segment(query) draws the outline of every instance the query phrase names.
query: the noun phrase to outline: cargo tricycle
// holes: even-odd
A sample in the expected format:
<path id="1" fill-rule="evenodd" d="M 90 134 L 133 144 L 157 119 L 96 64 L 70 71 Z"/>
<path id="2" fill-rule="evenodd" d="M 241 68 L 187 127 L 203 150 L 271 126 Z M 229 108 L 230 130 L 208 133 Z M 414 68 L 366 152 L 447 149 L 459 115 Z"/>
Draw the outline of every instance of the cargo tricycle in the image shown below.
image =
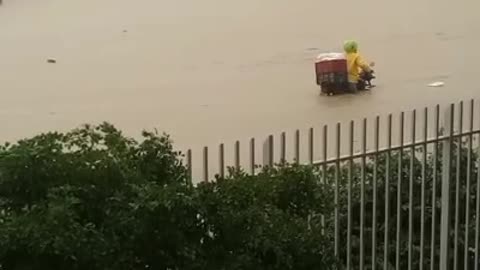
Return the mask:
<path id="1" fill-rule="evenodd" d="M 322 94 L 333 95 L 345 93 L 349 92 L 347 64 L 345 54 L 341 53 L 326 53 L 318 55 L 315 63 L 316 83 L 320 86 Z M 369 90 L 375 86 L 370 82 L 375 78 L 373 69 L 369 72 L 360 72 L 360 79 L 357 85 L 357 90 L 362 91 Z"/>

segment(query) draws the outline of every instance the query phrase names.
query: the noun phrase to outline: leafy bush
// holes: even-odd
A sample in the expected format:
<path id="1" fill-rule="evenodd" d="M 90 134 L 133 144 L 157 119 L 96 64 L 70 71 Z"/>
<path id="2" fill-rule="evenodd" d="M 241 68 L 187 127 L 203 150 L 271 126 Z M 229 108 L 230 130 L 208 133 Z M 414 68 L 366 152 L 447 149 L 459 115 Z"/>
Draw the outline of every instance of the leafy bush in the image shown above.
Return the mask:
<path id="1" fill-rule="evenodd" d="M 421 147 L 412 152 L 411 148 L 403 151 L 401 156 L 402 164 L 400 168 L 400 151 L 392 151 L 388 154 L 389 167 L 387 167 L 387 153 L 377 155 L 376 208 L 376 226 L 373 225 L 374 209 L 373 204 L 374 192 L 374 155 L 367 160 L 365 170 L 365 185 L 364 246 L 365 254 L 364 261 L 367 269 L 371 269 L 373 248 L 372 241 L 374 229 L 376 233 L 376 267 L 383 270 L 384 258 L 386 189 L 386 178 L 388 170 L 389 180 L 388 190 L 389 194 L 389 224 L 388 235 L 389 239 L 387 264 L 390 269 L 396 269 L 397 223 L 397 209 L 400 208 L 401 229 L 398 231 L 400 236 L 400 255 L 399 260 L 401 269 L 408 269 L 408 254 L 410 171 L 412 164 L 413 186 L 413 209 L 412 260 L 413 268 L 419 268 L 420 263 L 421 233 L 422 223 L 424 227 L 423 262 L 424 269 L 431 266 L 432 235 L 436 237 L 433 248 L 435 264 L 438 268 L 440 248 L 441 188 L 442 150 L 442 144 L 438 144 L 437 159 L 429 151 L 425 165 L 425 171 L 424 194 L 425 198 L 424 219 L 422 220 L 421 204 L 423 153 Z M 470 158 L 472 163 L 470 188 L 468 191 L 466 183 L 468 153 L 466 143 L 457 143 L 452 146 L 452 164 L 450 182 L 451 239 L 453 243 L 453 230 L 455 221 L 456 189 L 456 160 L 460 149 L 460 184 L 458 188 L 459 192 L 459 251 L 458 255 L 460 268 L 464 267 L 465 227 L 469 227 L 471 237 L 475 232 L 475 222 L 477 218 L 474 212 L 475 207 L 480 201 L 476 196 L 478 169 L 475 163 L 478 159 L 477 151 L 472 151 Z M 361 187 L 361 168 L 359 162 L 353 162 L 352 167 L 352 265 L 356 266 L 360 265 L 360 257 Z M 348 202 L 348 174 L 349 164 L 343 164 L 340 169 L 340 199 L 339 207 L 341 208 L 339 220 L 340 228 L 340 246 L 347 246 L 348 220 L 347 208 Z M 327 182 L 333 185 L 334 181 L 334 168 L 330 167 L 327 176 Z M 468 224 L 465 219 L 465 206 L 468 200 L 471 209 Z M 473 249 L 467 255 L 470 268 L 475 265 Z M 340 255 L 341 262 L 345 263 L 347 259 L 347 249 L 342 249 Z M 398 189 L 399 177 L 401 184 L 401 205 L 398 207 Z M 432 214 L 435 210 L 435 232 L 432 233 Z M 474 238 L 470 237 L 469 247 L 474 247 Z M 434 201 L 432 194 L 434 184 L 436 188 L 436 196 Z M 453 266 L 453 247 L 450 260 Z M 434 171 L 435 167 L 437 177 L 434 182 Z"/>
<path id="2" fill-rule="evenodd" d="M 339 200 L 338 211 L 339 257 L 334 257 L 334 199 L 336 166 L 327 167 L 325 176 L 321 170 L 309 166 L 287 165 L 266 169 L 254 177 L 233 169 L 227 177 L 195 186 L 190 183 L 180 153 L 175 152 L 168 136 L 145 132 L 141 142 L 126 137 L 111 125 L 106 123 L 98 126 L 86 126 L 68 133 L 49 133 L 0 147 L 0 270 L 43 269 L 126 269 L 215 269 L 226 270 L 261 269 L 272 270 L 295 269 L 342 269 L 347 257 L 348 213 L 348 187 L 351 182 L 352 206 L 352 265 L 356 267 L 360 264 L 361 168 L 359 161 L 341 163 L 338 168 Z M 396 260 L 397 232 L 400 237 L 400 269 L 407 269 L 410 179 L 413 196 L 413 269 L 420 268 L 420 239 L 422 224 L 425 234 L 423 263 L 425 268 L 431 266 L 430 255 L 432 250 L 438 266 L 442 149 L 439 144 L 437 160 L 430 153 L 423 164 L 423 153 L 417 149 L 384 153 L 369 158 L 364 169 L 364 245 L 366 270 L 374 263 L 382 270 L 385 259 L 390 269 L 395 269 Z M 463 268 L 465 228 L 469 228 L 472 236 L 475 231 L 475 208 L 480 198 L 476 198 L 478 167 L 472 163 L 470 190 L 466 186 L 468 152 L 464 143 L 454 145 L 452 160 L 456 160 L 460 150 L 460 187 L 456 186 L 456 162 L 453 162 L 450 193 L 453 218 L 457 189 L 459 193 L 459 266 Z M 385 190 L 389 191 L 388 258 L 384 258 L 385 206 L 387 201 Z M 424 219 L 421 218 L 421 193 L 423 187 L 425 198 Z M 473 251 L 467 253 L 467 264 L 475 265 Z M 401 230 L 397 231 L 397 208 L 400 208 Z M 471 209 L 469 221 L 465 221 L 467 199 Z M 478 154 L 472 151 L 471 162 L 478 160 Z M 374 248 L 371 241 L 375 232 L 377 242 Z M 437 237 L 433 247 L 430 240 L 433 234 Z M 474 237 L 469 237 L 469 247 L 474 245 Z M 401 205 L 397 204 L 397 194 L 401 194 Z M 373 249 L 378 253 L 374 262 L 372 255 Z M 432 196 L 433 186 L 437 191 L 437 197 Z M 391 182 L 386 186 L 387 171 Z M 377 199 L 374 213 L 374 193 Z M 432 233 L 432 223 L 438 225 Z M 414 166 L 411 180 L 410 165 Z M 398 190 L 399 180 L 403 187 Z M 350 167 L 352 179 L 348 178 Z M 424 167 L 425 182 L 422 177 Z"/>
<path id="3" fill-rule="evenodd" d="M 181 161 L 181 154 L 174 151 L 169 137 L 144 131 L 141 143 L 126 137 L 111 125 L 106 123 L 98 126 L 86 126 L 68 133 L 49 133 L 3 146 L 0 150 L 0 270 L 40 269 L 116 269 L 314 269 L 337 269 L 331 243 L 331 232 L 323 230 L 320 215 L 332 211 L 332 192 L 320 183 L 318 174 L 314 168 L 295 166 L 267 170 L 254 177 L 237 171 L 227 178 L 194 186 L 188 182 L 187 172 Z"/>
<path id="4" fill-rule="evenodd" d="M 322 214 L 332 210 L 332 192 L 320 184 L 319 177 L 312 168 L 295 166 L 267 170 L 256 176 L 251 176 L 241 173 L 235 173 L 227 179 L 219 179 L 214 183 L 203 183 L 198 188 L 198 192 L 202 206 L 201 215 L 211 235 L 205 242 L 208 257 L 213 258 L 204 269 L 314 269 L 318 267 L 322 269 L 336 269 L 336 262 L 333 255 L 333 247 L 329 238 L 330 233 L 324 234 L 321 218 Z"/>

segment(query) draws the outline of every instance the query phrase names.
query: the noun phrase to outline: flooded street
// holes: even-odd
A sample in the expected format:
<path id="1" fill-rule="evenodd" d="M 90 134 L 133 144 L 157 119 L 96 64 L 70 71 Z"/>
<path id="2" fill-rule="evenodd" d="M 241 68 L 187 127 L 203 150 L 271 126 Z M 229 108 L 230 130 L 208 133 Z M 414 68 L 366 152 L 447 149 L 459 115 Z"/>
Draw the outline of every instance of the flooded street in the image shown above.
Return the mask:
<path id="1" fill-rule="evenodd" d="M 317 0 L 252 0 L 236 1 L 214 0 L 143 0 L 137 1 L 115 0 L 4 0 L 0 8 L 0 119 L 2 140 L 12 140 L 54 129 L 67 130 L 83 123 L 112 122 L 132 136 L 138 135 L 140 130 L 156 128 L 172 135 L 179 148 L 209 145 L 289 130 L 420 107 L 437 103 L 453 102 L 479 97 L 478 66 L 480 59 L 480 2 L 476 0 L 407 0 L 394 2 L 377 0 L 351 1 L 348 9 L 344 7 L 345 2 Z M 340 50 L 344 39 L 357 39 L 365 57 L 376 62 L 377 88 L 370 93 L 332 97 L 320 96 L 314 79 L 313 60 L 319 52 Z M 439 88 L 426 87 L 432 81 L 444 81 L 446 86 Z M 46 63 L 49 58 L 57 59 L 57 64 Z"/>

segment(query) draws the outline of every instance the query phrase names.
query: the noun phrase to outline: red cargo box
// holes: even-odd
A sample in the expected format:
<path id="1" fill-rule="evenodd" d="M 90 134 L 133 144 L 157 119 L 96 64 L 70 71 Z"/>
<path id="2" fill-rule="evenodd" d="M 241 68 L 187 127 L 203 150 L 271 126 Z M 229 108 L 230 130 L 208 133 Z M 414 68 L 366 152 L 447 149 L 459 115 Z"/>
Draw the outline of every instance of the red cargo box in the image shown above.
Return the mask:
<path id="1" fill-rule="evenodd" d="M 317 62 L 315 64 L 316 74 L 331 73 L 338 73 L 347 72 L 347 63 L 345 59 L 334 59 L 330 60 Z"/>

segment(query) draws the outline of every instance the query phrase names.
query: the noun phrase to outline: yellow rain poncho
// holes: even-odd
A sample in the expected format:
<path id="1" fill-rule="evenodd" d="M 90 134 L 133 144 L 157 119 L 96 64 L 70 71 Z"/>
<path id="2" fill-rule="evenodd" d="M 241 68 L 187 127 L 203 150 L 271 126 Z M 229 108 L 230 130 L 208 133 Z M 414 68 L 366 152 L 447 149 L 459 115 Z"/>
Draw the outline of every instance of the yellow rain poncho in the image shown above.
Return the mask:
<path id="1" fill-rule="evenodd" d="M 358 46 L 357 42 L 353 41 L 346 41 L 344 44 L 344 48 L 346 56 L 348 73 L 348 79 L 350 83 L 357 83 L 360 77 L 360 73 L 362 70 L 369 71 L 370 69 L 369 65 L 366 63 L 358 52 Z"/>

